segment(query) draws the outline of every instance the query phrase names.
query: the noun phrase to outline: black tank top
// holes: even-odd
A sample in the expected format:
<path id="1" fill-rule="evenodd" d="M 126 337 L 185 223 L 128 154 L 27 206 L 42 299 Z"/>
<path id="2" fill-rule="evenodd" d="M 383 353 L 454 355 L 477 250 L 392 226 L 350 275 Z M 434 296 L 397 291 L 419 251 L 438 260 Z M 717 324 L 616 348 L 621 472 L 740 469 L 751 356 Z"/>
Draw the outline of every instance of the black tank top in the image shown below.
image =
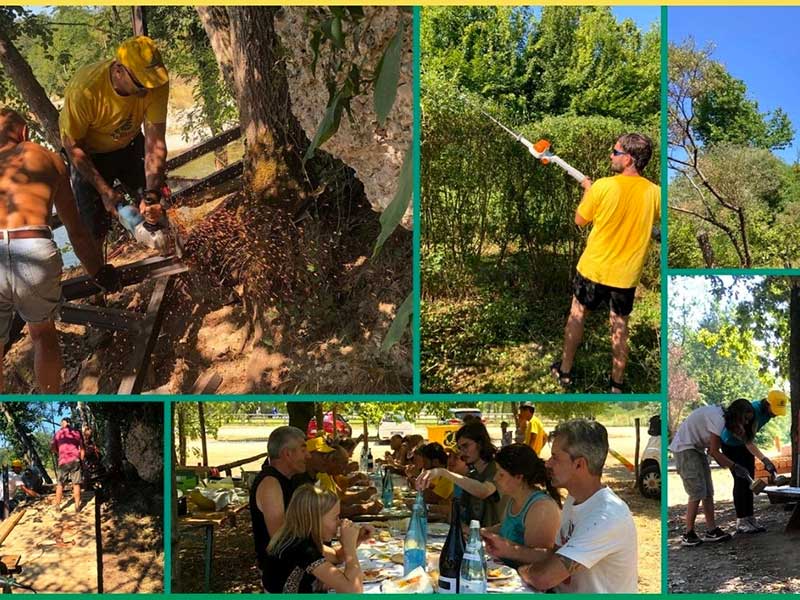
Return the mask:
<path id="1" fill-rule="evenodd" d="M 264 565 L 266 560 L 266 549 L 270 541 L 270 537 L 263 514 L 257 505 L 256 498 L 256 492 L 261 482 L 267 477 L 273 477 L 279 482 L 283 496 L 284 511 L 288 505 L 294 491 L 296 487 L 289 478 L 286 477 L 276 469 L 270 466 L 265 465 L 253 481 L 250 491 L 249 506 L 253 530 L 256 554 L 259 566 Z"/>

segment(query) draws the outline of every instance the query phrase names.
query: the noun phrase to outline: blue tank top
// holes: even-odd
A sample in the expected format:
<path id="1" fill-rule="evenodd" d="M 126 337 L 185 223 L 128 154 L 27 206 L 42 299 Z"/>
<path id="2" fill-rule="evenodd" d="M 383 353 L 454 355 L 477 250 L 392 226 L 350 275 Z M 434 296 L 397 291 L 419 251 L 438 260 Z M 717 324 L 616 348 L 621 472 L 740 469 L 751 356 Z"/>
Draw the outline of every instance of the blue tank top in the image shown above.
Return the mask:
<path id="1" fill-rule="evenodd" d="M 522 508 L 516 515 L 511 512 L 512 502 L 508 502 L 498 535 L 520 545 L 525 545 L 525 522 L 527 513 L 531 505 L 535 502 L 548 497 L 547 493 L 541 490 L 537 490 L 530 495 Z"/>

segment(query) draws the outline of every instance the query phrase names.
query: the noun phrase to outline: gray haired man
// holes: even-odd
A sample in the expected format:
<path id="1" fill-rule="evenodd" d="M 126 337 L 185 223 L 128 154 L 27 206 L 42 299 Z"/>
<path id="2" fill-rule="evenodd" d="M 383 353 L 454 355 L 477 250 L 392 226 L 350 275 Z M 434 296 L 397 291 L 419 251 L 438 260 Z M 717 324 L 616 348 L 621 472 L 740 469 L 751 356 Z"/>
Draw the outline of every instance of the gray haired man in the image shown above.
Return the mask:
<path id="1" fill-rule="evenodd" d="M 304 433 L 298 427 L 282 426 L 273 430 L 268 439 L 268 461 L 256 477 L 251 487 L 249 504 L 257 559 L 263 573 L 267 562 L 266 549 L 270 539 L 283 524 L 286 509 L 295 489 L 292 479 L 295 475 L 305 472 L 308 455 Z"/>
<path id="2" fill-rule="evenodd" d="M 495 557 L 511 559 L 524 564 L 518 571 L 525 582 L 540 591 L 556 588 L 560 593 L 637 593 L 638 569 L 637 531 L 628 506 L 612 491 L 601 483 L 601 477 L 608 450 L 608 436 L 604 426 L 592 420 L 576 419 L 558 425 L 551 435 L 552 444 L 551 457 L 546 463 L 553 486 L 567 489 L 569 494 L 563 508 L 560 527 L 554 549 L 537 549 L 516 545 L 493 534 L 485 534 L 487 550 Z"/>

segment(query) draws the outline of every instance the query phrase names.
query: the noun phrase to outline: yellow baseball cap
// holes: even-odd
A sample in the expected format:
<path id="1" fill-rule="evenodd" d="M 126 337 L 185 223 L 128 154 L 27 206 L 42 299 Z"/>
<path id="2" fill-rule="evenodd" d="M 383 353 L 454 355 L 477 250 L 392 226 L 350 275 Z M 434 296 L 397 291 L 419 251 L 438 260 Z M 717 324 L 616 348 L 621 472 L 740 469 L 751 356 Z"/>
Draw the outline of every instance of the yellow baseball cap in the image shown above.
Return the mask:
<path id="1" fill-rule="evenodd" d="M 146 88 L 152 89 L 160 87 L 168 83 L 169 76 L 161 56 L 152 39 L 146 36 L 137 36 L 126 40 L 117 48 L 116 60 L 121 64 Z"/>
<path id="2" fill-rule="evenodd" d="M 334 448 L 328 445 L 323 437 L 315 437 L 307 440 L 306 445 L 308 451 L 311 452 L 329 453 L 334 451 Z"/>
<path id="3" fill-rule="evenodd" d="M 22 461 L 19 459 L 14 459 L 12 462 L 12 467 L 14 468 L 18 467 L 21 468 L 24 466 Z"/>
<path id="4" fill-rule="evenodd" d="M 780 390 L 771 390 L 768 394 L 767 400 L 773 413 L 777 416 L 785 416 L 787 412 L 787 408 L 789 400 L 786 394 Z"/>

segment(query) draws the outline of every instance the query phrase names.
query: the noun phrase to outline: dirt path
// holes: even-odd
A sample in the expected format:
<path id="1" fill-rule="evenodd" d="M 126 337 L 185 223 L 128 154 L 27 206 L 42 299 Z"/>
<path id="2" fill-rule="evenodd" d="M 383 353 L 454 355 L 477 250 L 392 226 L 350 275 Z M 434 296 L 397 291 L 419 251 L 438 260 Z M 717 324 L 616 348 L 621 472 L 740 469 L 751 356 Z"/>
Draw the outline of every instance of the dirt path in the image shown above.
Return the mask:
<path id="1" fill-rule="evenodd" d="M 800 544 L 800 533 L 787 534 L 783 531 L 791 513 L 784 510 L 784 505 L 770 505 L 768 499 L 758 495 L 755 500 L 755 514 L 760 523 L 768 528 L 766 533 L 736 535 L 728 542 L 702 544 L 696 547 L 686 548 L 680 546 L 680 537 L 684 530 L 685 503 L 669 507 L 668 539 L 669 554 L 668 593 L 800 593 L 800 562 L 797 557 Z M 719 526 L 731 533 L 735 531 L 736 517 L 732 501 L 724 500 L 716 502 L 716 519 Z M 698 517 L 698 531 L 703 534 L 703 517 Z M 671 477 L 669 483 L 671 488 L 673 483 Z"/>
<path id="2" fill-rule="evenodd" d="M 0 548 L 2 554 L 20 556 L 22 571 L 16 578 L 19 582 L 30 586 L 39 593 L 96 593 L 98 584 L 95 531 L 95 500 L 92 492 L 83 492 L 81 511 L 75 515 L 73 502 L 64 500 L 62 512 L 57 512 L 51 507 L 52 496 L 46 496 L 23 503 L 24 515 Z M 163 591 L 163 526 L 161 518 L 139 514 L 118 503 L 103 503 L 101 525 L 103 544 L 103 581 L 105 593 L 159 593 Z"/>

